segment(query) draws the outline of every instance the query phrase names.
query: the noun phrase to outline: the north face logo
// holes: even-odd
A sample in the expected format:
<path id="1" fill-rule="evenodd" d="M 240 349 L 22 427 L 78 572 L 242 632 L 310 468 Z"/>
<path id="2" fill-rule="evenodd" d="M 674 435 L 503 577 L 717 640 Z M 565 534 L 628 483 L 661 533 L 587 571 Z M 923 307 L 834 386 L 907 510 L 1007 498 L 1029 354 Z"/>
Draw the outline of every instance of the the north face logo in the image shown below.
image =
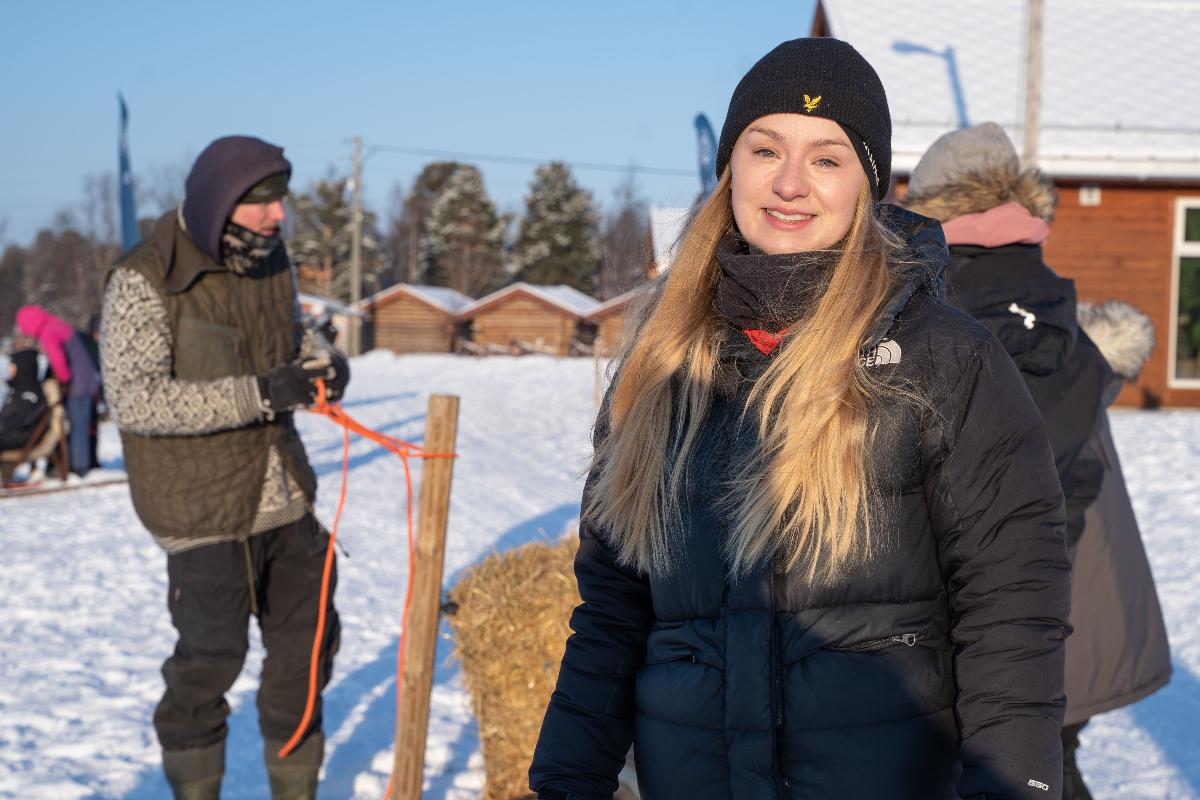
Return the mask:
<path id="1" fill-rule="evenodd" d="M 899 363 L 901 359 L 902 347 L 895 341 L 888 338 L 872 349 L 864 350 L 860 353 L 860 364 L 865 367 L 871 367 Z"/>

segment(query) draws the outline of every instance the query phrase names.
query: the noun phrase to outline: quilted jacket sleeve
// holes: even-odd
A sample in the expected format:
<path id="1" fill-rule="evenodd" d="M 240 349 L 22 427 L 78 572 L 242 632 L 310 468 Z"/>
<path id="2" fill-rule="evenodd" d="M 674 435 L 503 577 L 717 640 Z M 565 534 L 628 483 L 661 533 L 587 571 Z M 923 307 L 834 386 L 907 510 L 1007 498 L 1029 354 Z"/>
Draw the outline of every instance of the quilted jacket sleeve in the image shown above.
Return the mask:
<path id="1" fill-rule="evenodd" d="M 610 800 L 618 787 L 618 776 L 633 738 L 634 688 L 637 671 L 644 662 L 646 640 L 654 620 L 648 579 L 617 563 L 616 556 L 596 527 L 585 518 L 580 524 L 580 545 L 574 565 L 582 602 L 575 610 L 570 623 L 574 633 L 568 639 L 556 686 L 545 715 L 530 772 L 530 787 L 542 798 L 565 800 Z M 589 477 L 586 495 L 594 481 Z"/>
<path id="2" fill-rule="evenodd" d="M 1059 734 L 1064 708 L 1064 660 L 1070 597 L 1069 562 L 1064 537 L 1064 501 L 1044 424 L 1015 366 L 997 341 L 988 335 L 944 377 L 947 388 L 937 400 L 938 410 L 925 438 L 926 490 L 950 604 L 963 773 L 957 790 L 962 798 L 1045 798 L 1061 792 L 1062 760 Z"/>

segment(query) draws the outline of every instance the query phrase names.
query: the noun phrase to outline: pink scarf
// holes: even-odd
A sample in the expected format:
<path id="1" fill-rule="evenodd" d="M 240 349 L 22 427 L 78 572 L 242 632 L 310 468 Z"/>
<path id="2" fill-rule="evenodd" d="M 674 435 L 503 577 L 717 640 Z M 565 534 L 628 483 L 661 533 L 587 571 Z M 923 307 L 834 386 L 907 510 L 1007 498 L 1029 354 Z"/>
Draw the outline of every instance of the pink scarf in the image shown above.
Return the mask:
<path id="1" fill-rule="evenodd" d="M 1012 244 L 1024 244 L 1039 245 L 1044 243 L 1048 237 L 1050 229 L 1049 223 L 1033 216 L 1021 203 L 1011 201 L 982 212 L 964 215 L 943 223 L 942 228 L 948 245 L 974 245 L 992 248 Z"/>

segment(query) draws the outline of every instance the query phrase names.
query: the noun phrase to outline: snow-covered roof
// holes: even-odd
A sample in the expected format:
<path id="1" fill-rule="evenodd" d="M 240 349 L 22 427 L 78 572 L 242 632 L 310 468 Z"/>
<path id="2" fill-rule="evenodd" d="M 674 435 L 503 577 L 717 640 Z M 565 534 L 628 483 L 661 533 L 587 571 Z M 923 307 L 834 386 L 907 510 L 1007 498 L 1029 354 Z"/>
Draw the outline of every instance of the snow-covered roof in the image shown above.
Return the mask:
<path id="1" fill-rule="evenodd" d="M 676 245 L 688 220 L 689 208 L 653 207 L 650 211 L 651 236 L 655 266 L 659 273 L 665 271 L 673 261 Z"/>
<path id="2" fill-rule="evenodd" d="M 1200 38 L 1200 3 L 1195 0 L 1056 0 L 1044 4 L 1042 103 L 1040 114 L 1039 166 L 1053 176 L 1137 179 L 1200 179 L 1200 74 L 1195 47 Z M 940 135 L 957 127 L 964 115 L 969 125 L 991 120 L 1003 125 L 1020 151 L 1023 139 L 1025 67 L 1026 0 L 818 0 L 832 36 L 851 42 L 878 71 L 886 89 L 893 119 L 893 170 L 907 175 L 928 146 Z"/>
<path id="3" fill-rule="evenodd" d="M 380 291 L 363 301 L 365 307 L 372 307 L 382 300 L 401 293 L 407 294 L 451 315 L 456 315 L 465 307 L 473 302 L 471 298 L 466 295 L 451 288 L 401 283 Z"/>
<path id="4" fill-rule="evenodd" d="M 351 316 L 355 316 L 361 313 L 355 311 L 353 307 L 335 299 L 308 293 L 298 293 L 298 300 L 302 306 L 310 309 L 314 307 L 319 307 L 329 312 Z"/>
<path id="5" fill-rule="evenodd" d="M 613 314 L 621 312 L 641 293 L 649 290 L 651 284 L 643 284 L 599 304 L 586 315 L 586 319 L 593 322 L 598 321 Z"/>
<path id="6" fill-rule="evenodd" d="M 523 292 L 561 309 L 577 318 L 582 318 L 600 304 L 597 300 L 572 287 L 565 285 L 540 285 L 518 282 L 483 297 L 460 310 L 459 314 L 464 317 L 471 316 L 483 308 L 491 305 L 515 293 Z"/>

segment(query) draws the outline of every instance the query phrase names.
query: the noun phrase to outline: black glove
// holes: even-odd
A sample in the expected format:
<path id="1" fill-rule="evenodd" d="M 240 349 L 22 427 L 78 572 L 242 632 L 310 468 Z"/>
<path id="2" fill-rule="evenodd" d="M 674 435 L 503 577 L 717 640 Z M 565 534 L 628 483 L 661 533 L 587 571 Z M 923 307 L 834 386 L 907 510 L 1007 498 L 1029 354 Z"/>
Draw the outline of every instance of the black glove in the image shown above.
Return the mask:
<path id="1" fill-rule="evenodd" d="M 267 375 L 258 377 L 259 393 L 268 420 L 276 414 L 312 404 L 316 398 L 316 380 L 325 376 L 327 364 L 312 365 L 307 362 L 296 361 L 270 370 Z"/>
<path id="2" fill-rule="evenodd" d="M 332 349 L 327 351 L 320 351 L 307 357 L 301 362 L 303 367 L 313 376 L 314 381 L 318 378 L 324 380 L 326 391 L 325 398 L 327 402 L 334 403 L 340 400 L 350 379 L 350 367 L 348 361 L 344 355 L 338 351 Z"/>
<path id="3" fill-rule="evenodd" d="M 341 399 L 350 380 L 350 367 L 348 359 L 341 353 L 334 350 L 331 354 L 332 365 L 334 372 L 333 377 L 326 380 L 327 395 L 329 402 L 335 402 Z"/>

